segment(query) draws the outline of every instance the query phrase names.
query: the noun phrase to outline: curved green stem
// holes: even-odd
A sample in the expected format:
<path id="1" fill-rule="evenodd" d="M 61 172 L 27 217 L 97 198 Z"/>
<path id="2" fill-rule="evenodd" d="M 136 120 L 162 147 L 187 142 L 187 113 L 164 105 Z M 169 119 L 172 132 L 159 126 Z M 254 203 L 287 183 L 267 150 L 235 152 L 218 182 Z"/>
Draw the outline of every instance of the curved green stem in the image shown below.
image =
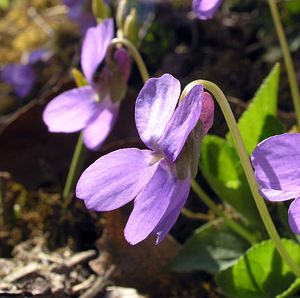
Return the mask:
<path id="1" fill-rule="evenodd" d="M 257 243 L 256 238 L 246 229 L 228 216 L 227 217 L 226 213 L 219 209 L 217 205 L 213 201 L 203 190 L 197 182 L 193 179 L 191 181 L 191 186 L 193 190 L 205 205 L 206 205 L 217 215 L 222 218 L 227 225 L 252 245 L 256 243 Z"/>
<path id="2" fill-rule="evenodd" d="M 187 85 L 183 92 L 181 96 L 184 97 L 192 87 L 198 84 L 202 84 L 204 88 L 211 92 L 217 101 L 222 111 L 230 131 L 232 135 L 234 144 L 238 153 L 240 159 L 248 182 L 256 204 L 264 224 L 268 233 L 279 253 L 283 259 L 289 266 L 296 276 L 300 277 L 300 269 L 288 253 L 282 243 L 279 235 L 275 227 L 266 205 L 264 200 L 259 193 L 258 188 L 251 164 L 243 142 L 235 119 L 231 109 L 227 100 L 225 96 L 219 87 L 215 84 L 209 81 L 201 80 L 196 80 Z"/>
<path id="3" fill-rule="evenodd" d="M 135 61 L 138 67 L 140 73 L 142 77 L 144 83 L 149 79 L 149 75 L 146 67 L 142 57 L 137 49 L 131 42 L 126 39 L 122 38 L 114 38 L 111 42 L 107 50 L 106 59 L 106 63 L 108 63 L 109 64 L 112 58 L 112 54 L 115 46 L 119 44 L 120 45 L 122 45 L 127 48 L 127 49 L 132 57 Z"/>
<path id="4" fill-rule="evenodd" d="M 295 71 L 290 52 L 289 48 L 283 28 L 278 10 L 277 5 L 275 0 L 268 0 L 269 5 L 276 30 L 282 51 L 288 77 L 290 87 L 293 103 L 295 110 L 296 117 L 298 128 L 300 128 L 300 97 L 298 85 Z"/>

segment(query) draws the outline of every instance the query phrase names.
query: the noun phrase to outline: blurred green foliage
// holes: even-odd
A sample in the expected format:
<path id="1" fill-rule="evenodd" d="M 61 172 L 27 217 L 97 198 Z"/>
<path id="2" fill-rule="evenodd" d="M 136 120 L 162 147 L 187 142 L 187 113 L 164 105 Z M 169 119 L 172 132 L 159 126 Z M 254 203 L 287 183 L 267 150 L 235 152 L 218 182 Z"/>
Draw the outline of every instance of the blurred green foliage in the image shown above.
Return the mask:
<path id="1" fill-rule="evenodd" d="M 8 0 L 0 0 L 0 9 L 3 9 L 4 10 L 8 8 L 10 3 L 10 1 Z"/>

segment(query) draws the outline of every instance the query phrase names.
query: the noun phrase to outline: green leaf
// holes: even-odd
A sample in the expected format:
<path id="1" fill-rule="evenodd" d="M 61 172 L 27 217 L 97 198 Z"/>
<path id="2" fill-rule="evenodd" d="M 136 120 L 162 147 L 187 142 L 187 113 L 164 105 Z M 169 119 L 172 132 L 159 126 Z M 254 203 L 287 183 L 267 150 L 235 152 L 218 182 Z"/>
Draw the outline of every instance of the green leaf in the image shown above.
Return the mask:
<path id="1" fill-rule="evenodd" d="M 287 1 L 283 1 L 282 3 L 287 10 L 291 13 L 295 15 L 299 15 L 300 11 L 300 1 L 298 0 L 285 0 Z"/>
<path id="2" fill-rule="evenodd" d="M 247 109 L 240 118 L 238 122 L 238 126 L 247 151 L 249 155 L 251 154 L 258 143 L 268 137 L 275 134 L 279 134 L 283 132 L 283 129 L 281 124 L 277 118 L 277 103 L 280 68 L 279 64 L 275 64 L 275 65 L 268 76 L 263 82 L 259 88 Z M 228 141 L 232 144 L 232 137 L 228 132 L 227 137 Z"/>
<path id="3" fill-rule="evenodd" d="M 241 298 L 284 298 L 287 293 L 291 293 L 297 288 L 298 284 L 295 276 L 290 269 L 282 259 L 278 253 L 272 241 L 268 240 L 254 246 L 248 250 L 244 256 L 231 267 L 219 273 L 216 278 L 217 283 L 228 297 Z M 299 265 L 300 263 L 300 246 L 292 241 L 284 239 L 282 240 L 285 247 L 288 252 Z"/>
<path id="4" fill-rule="evenodd" d="M 235 149 L 230 146 L 225 140 L 219 137 L 211 135 L 207 135 L 203 140 L 201 148 L 200 164 L 200 168 L 204 177 L 205 177 L 213 191 L 224 201 L 230 204 L 235 209 L 256 226 L 260 226 L 261 221 L 257 211 L 257 209 L 247 182 L 240 162 L 237 156 Z"/>
<path id="5" fill-rule="evenodd" d="M 0 0 L 0 9 L 3 9 L 4 10 L 8 8 L 10 3 L 10 1 L 8 0 Z"/>
<path id="6" fill-rule="evenodd" d="M 299 298 L 300 296 L 296 295 L 298 296 L 290 296 L 297 292 L 300 288 L 300 278 L 297 278 L 290 286 L 287 290 L 280 294 L 275 297 L 278 298 L 286 298 L 288 297 L 293 298 L 297 298 L 297 297 Z"/>
<path id="7" fill-rule="evenodd" d="M 226 226 L 223 222 L 218 221 L 218 225 L 216 222 L 204 225 L 195 231 L 193 235 L 188 239 L 183 248 L 179 253 L 172 261 L 170 265 L 171 269 L 181 272 L 186 272 L 196 270 L 203 270 L 215 275 L 221 270 L 227 268 L 249 248 L 249 244 L 243 239 Z"/>

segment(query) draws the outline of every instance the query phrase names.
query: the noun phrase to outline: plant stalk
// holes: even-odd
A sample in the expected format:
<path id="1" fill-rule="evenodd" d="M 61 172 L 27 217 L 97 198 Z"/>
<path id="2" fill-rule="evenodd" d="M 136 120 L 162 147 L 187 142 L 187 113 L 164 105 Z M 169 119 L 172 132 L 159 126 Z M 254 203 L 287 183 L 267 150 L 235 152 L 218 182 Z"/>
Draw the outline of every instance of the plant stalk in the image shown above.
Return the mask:
<path id="1" fill-rule="evenodd" d="M 288 77 L 293 103 L 295 111 L 297 124 L 300 130 L 300 96 L 299 91 L 296 74 L 294 66 L 289 48 L 282 24 L 279 13 L 277 5 L 275 0 L 268 0 L 268 2 L 277 34 L 282 51 Z"/>
<path id="2" fill-rule="evenodd" d="M 256 237 L 241 225 L 231 218 L 224 212 L 220 209 L 218 207 L 214 202 L 204 191 L 196 181 L 196 180 L 192 179 L 191 182 L 191 186 L 193 190 L 205 205 L 207 205 L 217 216 L 221 217 L 228 226 L 234 231 L 247 241 L 252 245 L 256 243 L 257 243 Z"/>
<path id="3" fill-rule="evenodd" d="M 74 152 L 72 159 L 67 177 L 63 191 L 63 195 L 64 205 L 67 205 L 68 199 L 68 198 L 74 187 L 76 182 L 78 179 L 84 164 L 84 162 L 86 155 L 87 151 L 83 143 L 83 137 L 82 133 L 80 133 Z"/>

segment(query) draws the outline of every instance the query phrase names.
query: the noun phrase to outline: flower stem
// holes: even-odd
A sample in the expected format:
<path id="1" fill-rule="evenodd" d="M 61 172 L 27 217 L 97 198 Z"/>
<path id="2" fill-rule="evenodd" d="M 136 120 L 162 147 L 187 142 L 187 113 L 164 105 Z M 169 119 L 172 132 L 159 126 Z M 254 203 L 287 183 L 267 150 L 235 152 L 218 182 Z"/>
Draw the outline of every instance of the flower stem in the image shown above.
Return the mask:
<path id="1" fill-rule="evenodd" d="M 294 273 L 296 276 L 300 277 L 300 269 L 288 253 L 282 243 L 279 235 L 275 227 L 264 200 L 259 193 L 258 188 L 251 164 L 243 142 L 235 119 L 231 109 L 227 100 L 221 89 L 215 84 L 209 81 L 201 80 L 196 80 L 187 85 L 182 94 L 182 97 L 184 97 L 192 87 L 198 84 L 202 84 L 204 88 L 211 92 L 217 101 L 222 111 L 228 126 L 233 138 L 233 141 L 240 159 L 248 182 L 256 204 L 266 229 L 276 248 L 283 259 Z"/>
<path id="2" fill-rule="evenodd" d="M 295 110 L 296 118 L 299 129 L 300 127 L 300 97 L 298 85 L 295 71 L 291 56 L 286 38 L 281 21 L 276 2 L 275 0 L 268 0 L 269 5 L 276 30 L 279 41 L 281 47 L 286 68 L 290 87 L 293 103 Z"/>
<path id="3" fill-rule="evenodd" d="M 112 58 L 112 54 L 115 46 L 119 44 L 125 46 L 128 50 L 130 54 L 135 61 L 137 65 L 143 81 L 144 83 L 149 79 L 149 75 L 143 59 L 140 54 L 136 47 L 128 40 L 124 38 L 114 38 L 111 42 L 107 50 L 106 59 L 106 63 L 108 63 L 109 64 Z"/>
<path id="4" fill-rule="evenodd" d="M 83 138 L 82 133 L 80 133 L 74 152 L 72 159 L 67 177 L 63 191 L 63 194 L 62 194 L 65 205 L 67 205 L 67 200 L 69 196 L 69 195 L 73 189 L 76 182 L 80 174 L 83 167 L 84 161 L 86 154 L 86 150 L 83 143 Z"/>
<path id="5" fill-rule="evenodd" d="M 193 179 L 191 181 L 191 186 L 193 190 L 205 205 L 206 205 L 217 215 L 222 218 L 227 225 L 238 234 L 252 245 L 256 243 L 257 243 L 256 239 L 249 231 L 232 219 L 224 212 L 220 209 L 218 207 L 213 201 L 204 191 L 197 182 Z"/>
<path id="6" fill-rule="evenodd" d="M 196 213 L 186 208 L 182 208 L 181 210 L 181 214 L 186 217 L 193 220 L 208 221 L 212 219 L 210 215 L 208 214 Z"/>

